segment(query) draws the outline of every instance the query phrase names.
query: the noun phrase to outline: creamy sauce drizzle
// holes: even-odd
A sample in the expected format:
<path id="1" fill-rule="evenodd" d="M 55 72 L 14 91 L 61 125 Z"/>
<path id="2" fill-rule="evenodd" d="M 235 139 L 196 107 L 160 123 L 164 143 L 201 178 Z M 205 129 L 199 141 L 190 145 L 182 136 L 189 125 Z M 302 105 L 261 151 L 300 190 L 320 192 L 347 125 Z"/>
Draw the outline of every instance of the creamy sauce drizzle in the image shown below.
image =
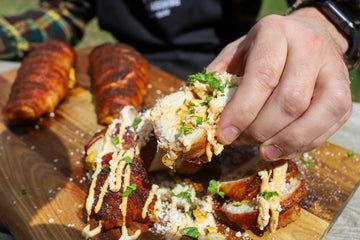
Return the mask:
<path id="1" fill-rule="evenodd" d="M 271 232 L 275 232 L 278 224 L 278 220 L 280 211 L 280 203 L 283 190 L 285 185 L 286 175 L 287 170 L 288 166 L 287 162 L 285 162 L 280 165 L 269 171 L 265 170 L 259 172 L 259 176 L 261 177 L 262 182 L 260 188 L 260 192 L 263 193 L 273 192 L 277 192 L 279 196 L 274 195 L 268 200 L 262 197 L 257 198 L 259 213 L 257 221 L 260 227 L 260 229 L 264 229 L 268 224 Z M 272 176 L 271 182 L 270 179 L 271 174 Z"/>
<path id="2" fill-rule="evenodd" d="M 154 197 L 156 192 L 158 191 L 159 187 L 158 185 L 153 185 L 148 197 L 144 205 L 142 212 L 142 218 L 145 219 L 147 215 L 148 209 L 149 204 L 151 203 Z"/>
<path id="3" fill-rule="evenodd" d="M 90 230 L 90 224 L 87 225 L 82 231 L 82 236 L 85 237 L 93 237 L 100 233 L 101 232 L 102 224 L 100 219 L 98 226 L 92 230 Z"/>
<path id="4" fill-rule="evenodd" d="M 131 169 L 129 164 L 125 161 L 120 161 L 125 157 L 129 156 L 132 160 L 136 152 L 139 152 L 138 146 L 137 148 L 130 150 L 122 150 L 123 147 L 121 143 L 126 129 L 129 125 L 124 123 L 124 119 L 117 120 L 114 120 L 112 124 L 109 125 L 105 134 L 105 137 L 102 149 L 97 155 L 95 162 L 96 168 L 92 177 L 92 181 L 89 189 L 89 193 L 86 202 L 86 210 L 88 217 L 88 221 L 89 221 L 94 201 L 94 197 L 97 178 L 102 169 L 102 157 L 114 150 L 114 147 L 120 149 L 112 154 L 112 158 L 109 162 L 110 166 L 110 171 L 102 187 L 96 204 L 94 208 L 94 213 L 98 213 L 100 211 L 103 201 L 105 195 L 109 189 L 114 192 L 118 192 L 122 188 L 124 192 L 130 184 Z M 128 199 L 127 195 L 122 197 L 121 211 L 123 219 L 122 224 L 122 234 L 120 240 L 125 240 L 137 239 L 142 232 L 138 229 L 133 236 L 129 236 L 126 225 L 127 205 Z M 94 229 L 90 231 L 90 225 L 86 226 L 83 231 L 83 236 L 92 237 L 101 232 L 102 225 L 100 220 L 99 225 Z M 116 129 L 117 124 L 121 123 L 118 136 L 120 146 L 114 146 L 111 136 Z M 134 140 L 136 140 L 137 134 L 134 135 Z"/>

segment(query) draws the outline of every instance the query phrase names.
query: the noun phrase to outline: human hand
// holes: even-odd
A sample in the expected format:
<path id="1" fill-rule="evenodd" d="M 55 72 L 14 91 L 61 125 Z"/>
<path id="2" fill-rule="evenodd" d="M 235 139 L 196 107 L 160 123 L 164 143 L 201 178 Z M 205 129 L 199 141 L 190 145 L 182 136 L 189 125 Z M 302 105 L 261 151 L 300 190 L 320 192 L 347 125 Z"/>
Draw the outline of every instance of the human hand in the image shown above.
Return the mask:
<path id="1" fill-rule="evenodd" d="M 235 94 L 222 113 L 218 126 L 217 133 L 218 140 L 225 144 L 230 144 L 236 139 L 239 144 L 259 144 L 259 153 L 266 160 L 277 160 L 283 158 L 292 158 L 319 146 L 344 124 L 351 114 L 351 96 L 348 70 L 341 57 L 348 47 L 348 42 L 324 16 L 316 8 L 302 8 L 287 16 L 278 16 L 274 15 L 263 18 L 251 29 L 247 35 L 229 44 L 222 51 L 207 68 L 208 72 L 217 71 L 243 75 L 243 79 Z"/>

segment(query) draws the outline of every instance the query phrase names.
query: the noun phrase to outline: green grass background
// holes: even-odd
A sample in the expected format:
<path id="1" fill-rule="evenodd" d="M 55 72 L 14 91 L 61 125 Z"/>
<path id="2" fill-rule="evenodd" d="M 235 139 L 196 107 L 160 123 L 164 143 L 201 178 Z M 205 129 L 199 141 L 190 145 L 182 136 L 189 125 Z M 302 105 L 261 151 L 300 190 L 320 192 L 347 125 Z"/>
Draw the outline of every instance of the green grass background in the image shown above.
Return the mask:
<path id="1" fill-rule="evenodd" d="M 100 44 L 104 42 L 114 42 L 115 40 L 112 35 L 105 31 L 99 29 L 97 19 L 93 19 L 88 25 L 86 29 L 84 37 L 80 43 L 76 47 L 77 49 L 92 45 L 92 46 Z M 12 15 L 20 13 L 28 9 L 37 5 L 38 0 L 0 0 L 0 15 Z M 286 12 L 287 6 L 286 0 L 263 0 L 263 5 L 259 17 L 260 18 L 269 14 L 283 14 Z M 354 70 L 350 72 L 351 87 L 352 91 L 353 101 L 360 102 L 360 70 Z"/>

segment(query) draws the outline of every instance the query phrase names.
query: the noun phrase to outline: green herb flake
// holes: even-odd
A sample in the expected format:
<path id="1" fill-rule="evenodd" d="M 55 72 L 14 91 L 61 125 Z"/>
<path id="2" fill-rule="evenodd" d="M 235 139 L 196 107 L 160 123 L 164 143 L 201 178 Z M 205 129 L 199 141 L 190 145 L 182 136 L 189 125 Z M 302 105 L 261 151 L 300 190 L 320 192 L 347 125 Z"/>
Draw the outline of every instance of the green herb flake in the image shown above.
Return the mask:
<path id="1" fill-rule="evenodd" d="M 348 157 L 351 159 L 355 158 L 354 157 L 354 153 L 350 152 L 348 152 Z"/>
<path id="2" fill-rule="evenodd" d="M 300 159 L 303 164 L 307 164 L 307 163 L 303 156 L 301 156 Z"/>
<path id="3" fill-rule="evenodd" d="M 308 164 L 308 169 L 311 170 L 313 169 L 313 161 L 310 161 Z"/>
<path id="4" fill-rule="evenodd" d="M 183 187 L 186 187 L 186 184 L 182 183 L 183 182 L 178 182 L 177 184 Z"/>
<path id="5" fill-rule="evenodd" d="M 100 169 L 103 171 L 108 170 L 110 166 L 108 165 L 105 166 Z"/>
<path id="6" fill-rule="evenodd" d="M 72 153 L 73 151 L 71 149 L 67 149 L 68 154 L 69 153 Z"/>
<path id="7" fill-rule="evenodd" d="M 22 195 L 26 195 L 27 194 L 27 190 L 25 188 L 21 189 L 21 191 Z"/>
<path id="8" fill-rule="evenodd" d="M 276 192 L 262 192 L 258 194 L 260 197 L 264 197 L 265 200 L 269 200 L 274 196 L 279 196 L 278 192 L 274 191 Z"/>
<path id="9" fill-rule="evenodd" d="M 212 97 L 210 96 L 206 96 L 206 102 L 209 103 L 212 99 Z"/>
<path id="10" fill-rule="evenodd" d="M 209 104 L 206 102 L 202 102 L 201 101 L 200 106 L 205 106 Z"/>
<path id="11" fill-rule="evenodd" d="M 119 143 L 120 142 L 118 137 L 112 137 L 111 140 L 114 145 L 118 145 Z"/>
<path id="12" fill-rule="evenodd" d="M 192 114 L 194 114 L 195 110 L 194 112 L 194 109 L 191 109 L 190 112 Z"/>
<path id="13" fill-rule="evenodd" d="M 171 196 L 177 197 L 179 198 L 186 199 L 191 206 L 195 206 L 196 203 L 191 199 L 191 192 L 188 190 L 189 191 L 181 192 L 178 194 L 173 193 L 175 192 L 171 192 Z"/>
<path id="14" fill-rule="evenodd" d="M 213 179 L 209 181 L 209 185 L 207 189 L 208 192 L 210 193 L 217 194 L 221 197 L 224 198 L 225 194 L 224 192 L 219 191 L 218 186 L 218 182 L 215 180 Z"/>
<path id="15" fill-rule="evenodd" d="M 206 73 L 206 70 L 205 67 L 202 73 L 198 73 L 191 75 L 189 75 L 188 79 L 186 82 L 186 86 L 189 86 L 192 82 L 196 82 L 197 81 L 201 83 L 207 84 L 213 89 L 219 90 L 220 92 L 224 92 L 224 86 L 222 86 L 220 80 L 218 79 L 214 76 L 216 74 L 215 70 L 214 72 Z"/>
<path id="16" fill-rule="evenodd" d="M 190 101 L 191 102 L 188 102 L 189 107 L 190 106 L 193 106 L 194 108 L 195 104 L 196 103 L 194 103 Z"/>
<path id="17" fill-rule="evenodd" d="M 196 239 L 200 237 L 200 234 L 197 228 L 195 227 L 189 227 L 181 229 L 181 231 L 180 231 L 182 235 L 194 238 L 196 238 Z"/>
<path id="18" fill-rule="evenodd" d="M 235 207 L 239 207 L 243 204 L 237 202 L 238 203 L 231 204 Z"/>
<path id="19" fill-rule="evenodd" d="M 191 132 L 192 128 L 186 127 L 184 126 L 180 128 L 180 137 L 184 137 L 182 136 L 190 134 L 192 133 L 192 130 Z"/>
<path id="20" fill-rule="evenodd" d="M 197 116 L 196 125 L 197 126 L 203 125 L 201 124 L 204 122 L 203 117 L 201 117 Z"/>
<path id="21" fill-rule="evenodd" d="M 337 159 L 338 164 L 341 160 L 342 159 Z"/>
<path id="22" fill-rule="evenodd" d="M 193 211 L 187 211 L 186 214 L 192 218 L 193 218 Z"/>
<path id="23" fill-rule="evenodd" d="M 128 156 L 125 157 L 120 160 L 123 161 L 124 161 L 131 164 L 134 164 L 133 160 Z"/>
<path id="24" fill-rule="evenodd" d="M 86 134 L 89 134 L 89 136 L 91 132 L 90 131 L 90 130 L 86 130 Z"/>
<path id="25" fill-rule="evenodd" d="M 141 123 L 142 119 L 140 117 L 136 117 L 133 122 L 131 126 L 133 128 L 136 130 L 137 129 L 139 124 Z"/>
<path id="26" fill-rule="evenodd" d="M 137 185 L 135 183 L 131 183 L 133 184 L 130 184 L 127 188 L 121 195 L 123 197 L 128 197 L 131 193 L 137 189 Z"/>
<path id="27" fill-rule="evenodd" d="M 316 173 L 315 172 L 311 172 L 311 175 L 315 175 Z"/>

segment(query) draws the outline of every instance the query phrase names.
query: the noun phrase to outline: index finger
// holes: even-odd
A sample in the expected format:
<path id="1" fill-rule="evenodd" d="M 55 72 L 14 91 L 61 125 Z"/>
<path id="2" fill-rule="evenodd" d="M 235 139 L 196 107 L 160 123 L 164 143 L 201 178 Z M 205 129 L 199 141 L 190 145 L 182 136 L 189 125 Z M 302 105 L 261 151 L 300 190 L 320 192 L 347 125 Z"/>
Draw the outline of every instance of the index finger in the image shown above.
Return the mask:
<path id="1" fill-rule="evenodd" d="M 278 84 L 280 78 L 285 65 L 287 53 L 287 45 L 285 39 L 267 42 L 268 37 L 257 37 L 248 50 L 245 69 L 242 81 L 241 82 L 231 101 L 227 105 L 222 113 L 217 129 L 217 136 L 220 142 L 225 144 L 229 144 L 235 140 L 255 119 L 269 97 Z"/>

